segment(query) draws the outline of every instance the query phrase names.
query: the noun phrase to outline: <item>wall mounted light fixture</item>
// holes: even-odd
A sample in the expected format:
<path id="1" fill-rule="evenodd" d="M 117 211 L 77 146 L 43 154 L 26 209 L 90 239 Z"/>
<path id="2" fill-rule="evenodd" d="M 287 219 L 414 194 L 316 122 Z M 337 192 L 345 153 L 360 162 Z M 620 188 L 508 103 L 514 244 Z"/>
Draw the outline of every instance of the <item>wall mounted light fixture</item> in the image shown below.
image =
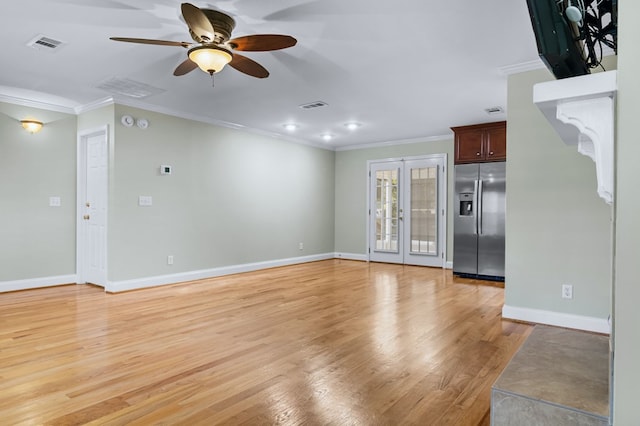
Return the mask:
<path id="1" fill-rule="evenodd" d="M 23 128 L 27 131 L 32 134 L 39 132 L 42 128 L 43 127 L 43 123 L 39 121 L 35 120 L 20 120 L 21 124 Z"/>

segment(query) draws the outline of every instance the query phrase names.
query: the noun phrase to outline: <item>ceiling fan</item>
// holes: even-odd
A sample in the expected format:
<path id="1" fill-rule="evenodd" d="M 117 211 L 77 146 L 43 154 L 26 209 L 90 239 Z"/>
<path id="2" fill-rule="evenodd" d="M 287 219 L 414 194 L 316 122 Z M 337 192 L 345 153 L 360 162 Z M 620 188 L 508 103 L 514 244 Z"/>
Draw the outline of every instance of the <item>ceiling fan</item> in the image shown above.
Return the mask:
<path id="1" fill-rule="evenodd" d="M 182 15 L 188 26 L 190 34 L 195 43 L 151 39 L 111 37 L 111 40 L 124 42 L 183 47 L 188 49 L 188 58 L 176 67 L 173 74 L 179 76 L 186 74 L 198 67 L 212 76 L 223 69 L 226 64 L 241 72 L 257 78 L 265 78 L 269 76 L 269 72 L 260 64 L 245 56 L 239 54 L 234 51 L 270 51 L 283 49 L 294 46 L 298 41 L 289 35 L 265 34 L 251 35 L 230 39 L 231 33 L 235 26 L 235 20 L 225 13 L 211 9 L 201 9 L 189 3 L 182 3 L 181 8 Z"/>

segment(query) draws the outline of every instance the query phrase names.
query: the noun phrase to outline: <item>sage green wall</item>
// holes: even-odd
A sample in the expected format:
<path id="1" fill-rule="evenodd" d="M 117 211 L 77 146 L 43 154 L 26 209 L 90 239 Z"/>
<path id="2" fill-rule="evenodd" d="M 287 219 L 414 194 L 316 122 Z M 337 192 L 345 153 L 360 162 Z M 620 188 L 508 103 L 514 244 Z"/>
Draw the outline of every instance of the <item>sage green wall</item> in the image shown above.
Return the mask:
<path id="1" fill-rule="evenodd" d="M 508 80 L 508 124 L 507 129 L 508 151 L 507 175 L 506 265 L 505 304 L 511 307 L 536 309 L 606 319 L 610 312 L 611 272 L 611 230 L 612 208 L 597 196 L 595 164 L 591 159 L 578 153 L 576 148 L 565 145 L 532 101 L 533 84 L 553 79 L 552 75 L 545 69 L 511 75 Z M 570 300 L 561 298 L 561 284 L 573 284 L 574 298 Z"/>
<path id="2" fill-rule="evenodd" d="M 614 297 L 614 367 L 613 416 L 614 424 L 622 426 L 640 424 L 640 412 L 638 408 L 638 385 L 640 381 L 640 340 L 639 336 L 640 312 L 638 305 L 640 298 L 639 266 L 640 256 L 640 192 L 638 188 L 640 182 L 638 162 L 640 158 L 640 141 L 638 137 L 638 118 L 640 114 L 640 85 L 638 81 L 638 70 L 640 70 L 640 55 L 638 55 L 638 42 L 640 38 L 640 28 L 637 24 L 637 18 L 640 14 L 640 2 L 632 0 L 619 0 L 618 98 L 617 103 L 616 202 L 616 227 Z"/>
<path id="3" fill-rule="evenodd" d="M 453 135 L 451 139 L 371 148 L 340 151 L 336 152 L 335 173 L 335 246 L 336 252 L 366 255 L 367 247 L 366 224 L 368 172 L 367 161 L 394 158 L 444 153 L 448 154 L 448 181 L 447 260 L 452 261 L 453 245 L 452 199 L 453 175 Z"/>
<path id="4" fill-rule="evenodd" d="M 76 130 L 76 117 L 72 115 L 5 103 L 0 103 L 0 201 L 0 260 L 0 281 L 7 281 L 75 274 Z M 26 118 L 38 119 L 46 124 L 38 134 L 29 134 L 21 127 L 19 120 Z M 49 207 L 49 199 L 53 195 L 61 198 L 61 207 Z"/>
<path id="5" fill-rule="evenodd" d="M 334 152 L 244 132 L 128 107 L 116 105 L 115 147 L 112 169 L 109 232 L 109 280 L 116 281 L 248 263 L 334 252 Z M 151 123 L 146 131 L 136 127 L 127 128 L 118 123 L 123 114 L 146 119 Z M 153 196 L 153 207 L 138 207 L 138 195 Z M 173 175 L 160 175 L 159 167 L 164 164 L 173 166 Z M 167 265 L 167 255 L 174 255 L 174 265 Z M 300 242 L 305 243 L 303 252 L 297 247 Z"/>
<path id="6" fill-rule="evenodd" d="M 111 104 L 103 107 L 82 113 L 78 117 L 78 132 L 94 129 L 108 124 L 110 136 L 113 136 L 113 130 L 115 118 L 115 104 Z"/>

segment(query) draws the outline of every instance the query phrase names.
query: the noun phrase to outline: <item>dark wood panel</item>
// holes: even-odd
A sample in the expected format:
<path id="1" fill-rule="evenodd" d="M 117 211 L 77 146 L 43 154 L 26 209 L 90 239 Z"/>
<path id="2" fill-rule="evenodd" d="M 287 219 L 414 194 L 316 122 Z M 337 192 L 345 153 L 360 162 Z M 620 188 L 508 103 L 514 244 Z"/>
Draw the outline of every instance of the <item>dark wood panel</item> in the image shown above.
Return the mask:
<path id="1" fill-rule="evenodd" d="M 454 164 L 501 161 L 506 161 L 506 121 L 501 122 L 487 123 L 466 126 L 452 127 L 455 135 L 454 158 Z"/>
<path id="2" fill-rule="evenodd" d="M 486 157 L 488 161 L 503 161 L 507 159 L 506 136 L 506 127 L 491 127 L 486 129 Z"/>
<path id="3" fill-rule="evenodd" d="M 455 163 L 471 163 L 481 161 L 485 158 L 484 147 L 484 134 L 483 130 L 477 130 L 468 130 L 456 132 L 455 139 Z"/>

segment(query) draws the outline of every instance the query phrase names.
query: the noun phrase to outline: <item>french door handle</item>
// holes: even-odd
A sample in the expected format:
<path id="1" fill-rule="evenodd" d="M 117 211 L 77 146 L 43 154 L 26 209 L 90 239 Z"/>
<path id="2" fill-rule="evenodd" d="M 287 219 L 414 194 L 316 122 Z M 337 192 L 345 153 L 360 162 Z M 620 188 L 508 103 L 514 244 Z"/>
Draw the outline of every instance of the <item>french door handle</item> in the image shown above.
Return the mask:
<path id="1" fill-rule="evenodd" d="M 84 220 L 88 220 L 90 219 L 90 215 L 86 214 L 88 215 L 84 215 L 83 218 Z"/>

